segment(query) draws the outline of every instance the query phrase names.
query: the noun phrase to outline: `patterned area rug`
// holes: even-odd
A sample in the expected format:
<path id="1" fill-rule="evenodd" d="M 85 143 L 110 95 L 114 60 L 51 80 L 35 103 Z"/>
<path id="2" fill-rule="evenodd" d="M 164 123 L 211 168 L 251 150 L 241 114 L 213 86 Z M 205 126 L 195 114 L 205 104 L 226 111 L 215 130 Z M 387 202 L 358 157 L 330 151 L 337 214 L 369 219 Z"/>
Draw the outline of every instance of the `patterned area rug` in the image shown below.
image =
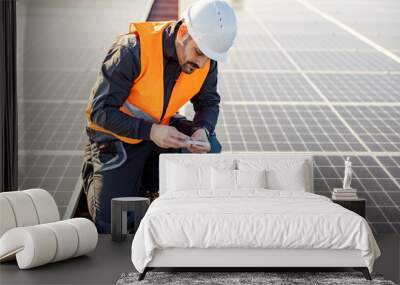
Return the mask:
<path id="1" fill-rule="evenodd" d="M 145 280 L 138 281 L 139 273 L 134 273 L 122 274 L 116 284 L 121 285 L 146 284 L 155 284 L 159 285 L 168 284 L 174 285 L 195 284 L 211 284 L 215 285 L 220 284 L 226 285 L 243 284 L 293 285 L 302 284 L 341 285 L 365 284 L 396 285 L 392 281 L 384 280 L 382 276 L 372 274 L 373 281 L 366 280 L 360 272 L 157 272 L 151 271 L 146 274 Z"/>

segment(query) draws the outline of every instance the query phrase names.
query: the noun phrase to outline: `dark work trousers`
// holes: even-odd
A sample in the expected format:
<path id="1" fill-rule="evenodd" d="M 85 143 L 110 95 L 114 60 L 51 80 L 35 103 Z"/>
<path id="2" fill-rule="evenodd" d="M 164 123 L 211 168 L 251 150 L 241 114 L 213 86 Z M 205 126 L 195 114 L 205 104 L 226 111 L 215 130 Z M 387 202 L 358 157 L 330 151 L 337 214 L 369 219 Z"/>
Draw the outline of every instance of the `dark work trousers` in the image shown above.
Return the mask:
<path id="1" fill-rule="evenodd" d="M 170 148 L 166 149 L 158 147 L 155 143 L 149 140 L 144 140 L 137 144 L 128 144 L 118 140 L 107 142 L 97 142 L 89 141 L 85 147 L 84 160 L 82 167 L 83 190 L 86 195 L 89 212 L 96 226 L 99 233 L 110 233 L 111 229 L 111 199 L 117 197 L 122 197 L 143 196 L 143 191 L 154 192 L 158 192 L 159 187 L 159 171 L 158 166 L 160 153 L 179 153 L 188 152 L 187 148 L 177 149 Z M 171 120 L 170 125 L 174 126 L 180 131 L 191 137 L 192 121 L 184 119 Z M 216 137 L 214 131 L 209 138 L 211 149 L 210 153 L 217 153 L 221 152 L 221 146 Z M 128 224 L 132 224 L 134 220 L 133 213 L 128 213 Z"/>

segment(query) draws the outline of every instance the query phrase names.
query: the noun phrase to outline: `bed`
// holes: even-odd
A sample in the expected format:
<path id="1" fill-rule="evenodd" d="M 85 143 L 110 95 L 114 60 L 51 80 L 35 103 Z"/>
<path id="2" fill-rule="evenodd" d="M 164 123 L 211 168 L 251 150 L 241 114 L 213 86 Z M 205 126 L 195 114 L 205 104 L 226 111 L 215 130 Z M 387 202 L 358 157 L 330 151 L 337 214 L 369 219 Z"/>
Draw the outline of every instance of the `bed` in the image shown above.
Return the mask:
<path id="1" fill-rule="evenodd" d="M 155 268 L 212 267 L 236 268 L 242 271 L 246 268 L 295 267 L 350 267 L 362 271 L 366 279 L 370 280 L 374 262 L 380 255 L 380 251 L 369 226 L 365 219 L 333 202 L 327 197 L 315 194 L 313 190 L 313 157 L 311 153 L 274 153 L 175 154 L 160 154 L 160 197 L 153 201 L 141 222 L 133 239 L 131 256 L 133 264 L 140 274 L 139 280 L 143 279 L 148 271 Z"/>

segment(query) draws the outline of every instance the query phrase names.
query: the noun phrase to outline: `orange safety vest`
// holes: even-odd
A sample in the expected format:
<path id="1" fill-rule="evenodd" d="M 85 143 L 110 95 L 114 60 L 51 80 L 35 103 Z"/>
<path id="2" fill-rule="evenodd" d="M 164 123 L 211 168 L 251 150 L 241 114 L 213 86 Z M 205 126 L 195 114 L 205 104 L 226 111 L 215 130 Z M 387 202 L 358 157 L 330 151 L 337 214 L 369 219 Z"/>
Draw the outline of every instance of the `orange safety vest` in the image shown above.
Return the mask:
<path id="1" fill-rule="evenodd" d="M 174 21 L 165 21 L 161 22 L 147 22 L 131 23 L 129 33 L 136 33 L 139 38 L 141 53 L 141 70 L 139 76 L 135 79 L 129 95 L 124 103 L 119 110 L 131 116 L 141 118 L 153 122 L 168 125 L 171 117 L 186 103 L 199 92 L 208 73 L 210 66 L 210 60 L 208 60 L 204 67 L 199 69 L 195 69 L 192 74 L 188 74 L 181 72 L 173 88 L 164 117 L 161 119 L 163 108 L 164 95 L 163 56 L 163 51 L 162 36 L 164 29 Z M 100 126 L 91 121 L 90 117 L 92 110 L 91 106 L 87 106 L 85 113 L 87 118 L 89 128 L 109 134 L 127 143 L 134 144 L 141 142 L 143 139 L 138 139 L 130 138 L 119 135 Z"/>

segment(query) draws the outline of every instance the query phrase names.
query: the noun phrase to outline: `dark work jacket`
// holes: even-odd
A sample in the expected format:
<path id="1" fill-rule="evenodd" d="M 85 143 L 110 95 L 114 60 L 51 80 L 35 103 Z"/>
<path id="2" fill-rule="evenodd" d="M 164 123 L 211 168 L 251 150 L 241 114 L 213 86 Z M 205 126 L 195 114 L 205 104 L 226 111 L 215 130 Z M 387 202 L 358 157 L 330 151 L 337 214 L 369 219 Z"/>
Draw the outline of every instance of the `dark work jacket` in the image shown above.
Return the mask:
<path id="1" fill-rule="evenodd" d="M 132 117 L 120 111 L 119 108 L 125 101 L 129 95 L 135 79 L 140 73 L 140 45 L 135 34 L 125 34 L 117 37 L 107 54 L 103 62 L 91 95 L 88 104 L 92 106 L 91 120 L 98 125 L 117 134 L 125 137 L 149 140 L 152 123 L 139 118 Z M 206 127 L 211 134 L 214 130 L 218 119 L 220 97 L 217 91 L 217 62 L 211 59 L 210 70 L 199 92 L 190 100 L 193 105 L 195 113 L 193 121 L 193 128 Z M 175 47 L 175 39 L 178 28 L 181 23 L 180 21 L 173 23 L 166 28 L 163 33 L 164 77 L 164 109 L 165 109 L 171 95 L 175 82 L 179 76 L 181 69 L 179 64 Z M 103 141 L 116 139 L 112 136 L 101 132 L 88 129 L 88 136 L 95 141 Z"/>

